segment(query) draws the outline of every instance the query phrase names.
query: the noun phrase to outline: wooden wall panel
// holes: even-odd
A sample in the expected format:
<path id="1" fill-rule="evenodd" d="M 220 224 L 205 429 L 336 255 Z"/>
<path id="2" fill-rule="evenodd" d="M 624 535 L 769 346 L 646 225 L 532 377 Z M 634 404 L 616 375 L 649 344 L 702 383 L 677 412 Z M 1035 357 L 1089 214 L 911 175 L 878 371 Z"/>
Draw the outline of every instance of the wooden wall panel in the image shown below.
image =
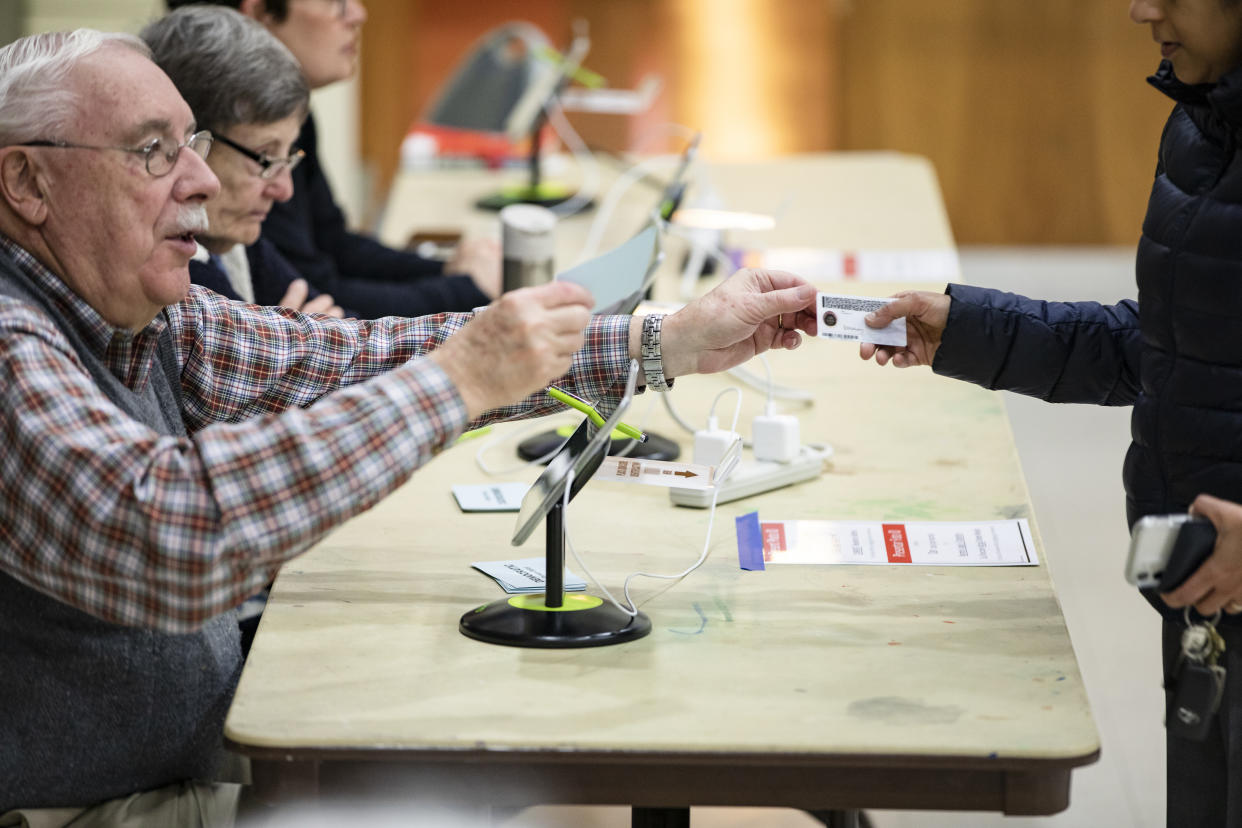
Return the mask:
<path id="1" fill-rule="evenodd" d="M 1154 165 L 1159 131 L 1172 104 L 1143 81 L 1159 61 L 1147 30 L 1128 21 L 1124 2 L 953 0 L 580 0 L 528 0 L 516 10 L 563 45 L 575 17 L 589 20 L 593 46 L 587 63 L 619 87 L 633 86 L 648 71 L 664 76 L 665 89 L 653 110 L 639 119 L 575 115 L 570 117 L 590 144 L 617 151 L 640 143 L 649 152 L 681 145 L 662 124 L 673 122 L 705 130 L 704 154 L 713 158 L 735 158 L 836 149 L 894 149 L 929 156 L 938 170 L 955 233 L 961 243 L 1020 244 L 1132 244 L 1136 239 Z M 514 4 L 500 0 L 476 0 L 467 5 L 415 0 L 369 0 L 362 75 L 363 151 L 383 190 L 396 166 L 400 139 L 474 39 L 483 31 L 515 16 Z"/>
<path id="2" fill-rule="evenodd" d="M 571 114 L 570 119 L 590 145 L 619 152 L 636 146 L 648 151 L 682 147 L 685 138 L 664 126 L 673 123 L 705 130 L 704 154 L 721 158 L 831 149 L 836 143 L 836 56 L 830 45 L 835 20 L 830 3 L 793 0 L 528 0 L 517 7 L 506 0 L 474 0 L 468 4 L 448 4 L 426 0 L 369 0 L 362 58 L 363 152 L 383 184 L 396 168 L 399 144 L 414 117 L 422 112 L 474 40 L 491 27 L 516 18 L 538 24 L 556 45 L 568 44 L 573 19 L 586 19 L 593 46 L 585 64 L 619 88 L 634 88 L 648 72 L 662 76 L 665 86 L 651 110 L 638 117 Z"/>
<path id="3" fill-rule="evenodd" d="M 1033 4 L 972 0 L 857 0 L 843 22 L 840 48 L 844 57 L 843 147 L 852 149 L 891 148 L 928 155 L 938 170 L 955 233 L 960 243 L 1023 244 L 1132 243 L 1136 240 L 1154 165 L 1161 125 L 1172 104 L 1143 81 L 1160 61 L 1148 31 L 1127 20 L 1125 4 L 1051 0 Z"/>

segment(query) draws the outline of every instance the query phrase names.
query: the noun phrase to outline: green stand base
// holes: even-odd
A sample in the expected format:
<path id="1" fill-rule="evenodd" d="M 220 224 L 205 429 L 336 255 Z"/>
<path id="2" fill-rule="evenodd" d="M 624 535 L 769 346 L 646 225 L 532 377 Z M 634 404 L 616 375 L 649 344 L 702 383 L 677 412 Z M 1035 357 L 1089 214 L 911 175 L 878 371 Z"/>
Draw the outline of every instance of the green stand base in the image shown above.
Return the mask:
<path id="1" fill-rule="evenodd" d="M 459 629 L 466 636 L 489 643 L 532 648 L 575 648 L 611 645 L 641 638 L 651 632 L 651 622 L 643 612 L 631 617 L 598 597 L 579 593 L 564 594 L 563 607 L 551 608 L 544 606 L 544 594 L 516 596 L 486 604 L 466 613 L 461 617 Z"/>
<path id="2" fill-rule="evenodd" d="M 533 204 L 545 207 L 552 207 L 571 199 L 576 193 L 563 186 L 552 184 L 541 184 L 536 187 L 525 185 L 507 187 L 498 192 L 475 201 L 475 206 L 480 209 L 497 211 L 512 204 Z M 583 211 L 590 209 L 594 206 L 593 202 L 588 202 L 581 207 Z"/>

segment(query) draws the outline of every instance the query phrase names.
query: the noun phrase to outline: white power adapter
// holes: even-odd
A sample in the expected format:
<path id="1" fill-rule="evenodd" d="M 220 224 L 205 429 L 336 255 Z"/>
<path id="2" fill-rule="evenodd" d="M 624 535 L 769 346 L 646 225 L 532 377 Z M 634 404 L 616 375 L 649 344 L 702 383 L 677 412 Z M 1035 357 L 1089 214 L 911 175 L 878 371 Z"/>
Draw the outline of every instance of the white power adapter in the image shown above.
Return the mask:
<path id="1" fill-rule="evenodd" d="M 707 429 L 694 431 L 693 463 L 712 466 L 718 465 L 724 457 L 726 452 L 739 437 L 736 432 L 719 428 L 717 417 L 709 416 Z"/>
<path id="2" fill-rule="evenodd" d="M 756 417 L 753 422 L 752 431 L 753 454 L 756 460 L 786 463 L 798 456 L 801 445 L 798 419 L 791 415 L 780 415 L 766 414 Z"/>

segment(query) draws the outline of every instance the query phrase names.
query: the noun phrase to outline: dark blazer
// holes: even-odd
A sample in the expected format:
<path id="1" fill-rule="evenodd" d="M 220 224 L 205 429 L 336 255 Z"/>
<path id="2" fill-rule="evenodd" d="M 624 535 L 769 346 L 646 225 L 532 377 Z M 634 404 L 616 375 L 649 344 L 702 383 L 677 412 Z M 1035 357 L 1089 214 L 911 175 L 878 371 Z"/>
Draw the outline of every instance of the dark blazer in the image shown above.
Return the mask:
<path id="1" fill-rule="evenodd" d="M 1149 81 L 1177 102 L 1163 130 L 1156 173 L 1137 253 L 1138 302 L 1123 301 L 1109 307 L 1093 303 L 1047 303 L 984 289 L 952 285 L 949 319 L 933 368 L 937 373 L 1055 401 L 1133 406 L 1132 441 L 1122 469 L 1130 524 L 1149 514 L 1183 512 L 1200 492 L 1242 503 L 1242 156 L 1238 151 L 1242 130 L 1242 69 L 1233 71 L 1214 84 L 1188 86 L 1177 81 L 1167 61 Z M 1242 616 L 1225 616 L 1230 623 L 1240 622 Z"/>
<path id="2" fill-rule="evenodd" d="M 260 238 L 256 243 L 246 248 L 256 305 L 279 305 L 291 282 L 301 277 L 296 271 L 271 244 Z M 192 260 L 190 264 L 191 281 L 233 300 L 242 300 L 230 283 L 226 274 L 212 262 L 203 262 Z M 334 296 L 336 303 L 341 306 L 347 317 L 367 318 L 345 306 Z M 317 297 L 321 293 L 311 285 L 308 291 L 308 299 Z"/>
<path id="3" fill-rule="evenodd" d="M 262 234 L 306 280 L 320 290 L 331 294 L 339 304 L 357 309 L 366 319 L 388 315 L 417 316 L 447 311 L 467 311 L 490 302 L 467 275 L 443 275 L 443 264 L 409 252 L 392 249 L 369 237 L 349 232 L 317 157 L 317 134 L 313 117 L 307 117 L 297 145 L 307 154 L 302 163 L 293 171 L 294 195 L 288 202 L 275 204 L 263 225 Z"/>

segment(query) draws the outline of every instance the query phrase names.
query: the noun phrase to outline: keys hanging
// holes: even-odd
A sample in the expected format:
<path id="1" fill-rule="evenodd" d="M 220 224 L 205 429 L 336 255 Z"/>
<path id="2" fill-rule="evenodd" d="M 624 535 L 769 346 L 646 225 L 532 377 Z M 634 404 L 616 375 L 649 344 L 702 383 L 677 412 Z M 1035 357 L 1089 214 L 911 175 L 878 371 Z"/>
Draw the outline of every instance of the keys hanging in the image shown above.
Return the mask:
<path id="1" fill-rule="evenodd" d="M 1185 614 L 1187 626 L 1181 638 L 1179 655 L 1170 684 L 1166 685 L 1167 696 L 1166 727 L 1170 734 L 1196 741 L 1202 741 L 1209 731 L 1220 704 L 1225 686 L 1226 670 L 1217 663 L 1225 650 L 1225 640 L 1215 628 L 1221 614 L 1200 624 L 1191 624 L 1187 607 Z"/>

